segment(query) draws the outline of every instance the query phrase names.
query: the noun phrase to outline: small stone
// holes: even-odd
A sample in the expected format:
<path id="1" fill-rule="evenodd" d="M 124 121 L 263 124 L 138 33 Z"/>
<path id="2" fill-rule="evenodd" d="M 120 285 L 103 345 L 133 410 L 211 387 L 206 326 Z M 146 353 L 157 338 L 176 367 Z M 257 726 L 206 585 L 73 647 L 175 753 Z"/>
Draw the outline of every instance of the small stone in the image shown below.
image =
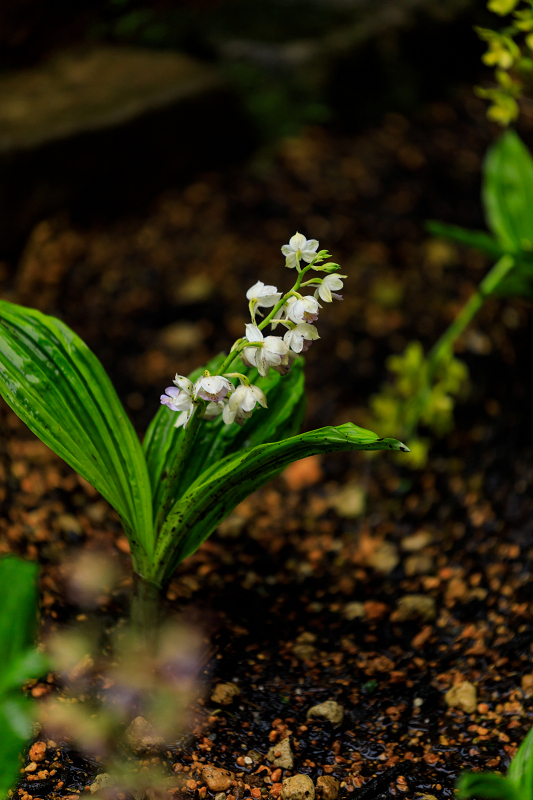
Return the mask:
<path id="1" fill-rule="evenodd" d="M 330 497 L 329 503 L 340 517 L 350 519 L 358 517 L 364 512 L 366 497 L 364 489 L 357 483 L 349 483 Z"/>
<path id="2" fill-rule="evenodd" d="M 60 514 L 56 519 L 56 524 L 60 531 L 66 534 L 73 534 L 78 536 L 82 534 L 82 527 L 80 521 L 75 516 L 68 514 Z"/>
<path id="3" fill-rule="evenodd" d="M 346 619 L 350 621 L 356 619 L 365 617 L 365 612 L 364 603 L 357 601 L 353 601 L 346 604 L 343 609 L 343 614 Z"/>
<path id="4" fill-rule="evenodd" d="M 469 714 L 473 713 L 476 709 L 477 705 L 477 692 L 475 686 L 467 681 L 454 685 L 445 693 L 445 700 L 448 706 L 459 708 Z"/>
<path id="5" fill-rule="evenodd" d="M 533 696 L 533 673 L 529 673 L 522 676 L 521 681 L 521 687 L 525 697 L 529 698 Z M 30 752 L 30 758 L 31 756 L 31 750 Z M 38 760 L 34 758 L 33 760 Z"/>
<path id="6" fill-rule="evenodd" d="M 312 780 L 308 775 L 298 774 L 291 777 L 285 778 L 282 784 L 281 797 L 285 800 L 314 800 L 315 796 L 315 788 Z"/>
<path id="7" fill-rule="evenodd" d="M 157 733 L 155 729 L 147 720 L 138 715 L 132 722 L 126 731 L 125 735 L 127 743 L 133 751 L 138 753 L 156 751 L 164 744 L 164 739 Z"/>
<path id="8" fill-rule="evenodd" d="M 226 800 L 226 799 L 227 796 L 225 792 L 220 792 L 216 794 L 214 800 Z"/>
<path id="9" fill-rule="evenodd" d="M 90 793 L 93 794 L 112 785 L 113 784 L 113 780 L 111 775 L 107 773 L 100 773 L 96 778 L 89 788 Z"/>
<path id="10" fill-rule="evenodd" d="M 255 764 L 253 765 L 261 763 L 263 757 L 262 755 L 259 751 L 251 749 L 253 750 L 248 751 L 247 756 L 250 759 L 250 763 Z"/>
<path id="11" fill-rule="evenodd" d="M 207 765 L 202 768 L 202 776 L 207 784 L 209 790 L 215 792 L 223 792 L 229 789 L 235 777 L 233 773 L 228 770 L 222 768 L 218 768 L 210 765 Z"/>
<path id="12" fill-rule="evenodd" d="M 335 701 L 329 700 L 310 708 L 307 712 L 307 719 L 314 718 L 319 718 L 324 719 L 330 722 L 336 727 L 342 723 L 344 715 L 343 707 Z"/>
<path id="13" fill-rule="evenodd" d="M 232 705 L 234 697 L 240 695 L 240 690 L 234 683 L 218 683 L 216 686 L 210 698 L 212 702 L 222 705 Z"/>
<path id="14" fill-rule="evenodd" d="M 316 649 L 313 644 L 316 640 L 316 635 L 307 631 L 303 631 L 297 638 L 293 648 L 293 654 L 299 659 L 304 661 L 313 659 L 316 655 Z"/>
<path id="15" fill-rule="evenodd" d="M 367 562 L 369 566 L 374 568 L 378 572 L 385 575 L 390 574 L 398 564 L 400 559 L 395 545 L 390 542 L 383 542 L 376 550 L 367 557 Z"/>
<path id="16" fill-rule="evenodd" d="M 435 572 L 435 563 L 432 556 L 422 553 L 416 553 L 405 558 L 404 563 L 404 569 L 407 576 L 422 575 L 426 575 Z"/>
<path id="17" fill-rule="evenodd" d="M 401 546 L 404 551 L 413 552 L 419 551 L 428 545 L 432 539 L 432 535 L 428 531 L 420 530 L 413 534 L 405 537 L 401 541 Z"/>
<path id="18" fill-rule="evenodd" d="M 276 767 L 284 769 L 292 769 L 294 763 L 293 754 L 290 745 L 290 738 L 287 737 L 277 744 L 273 745 L 269 750 L 267 754 L 267 759 Z"/>
<path id="19" fill-rule="evenodd" d="M 32 773 L 36 771 L 37 769 L 37 764 L 34 762 L 30 762 L 24 769 L 24 771 L 28 773 Z"/>
<path id="20" fill-rule="evenodd" d="M 302 489 L 314 485 L 323 479 L 323 472 L 321 466 L 321 459 L 319 455 L 312 455 L 294 462 L 287 467 L 282 474 L 289 488 L 294 491 L 298 491 Z"/>
<path id="21" fill-rule="evenodd" d="M 419 619 L 423 621 L 429 621 L 435 619 L 436 615 L 436 606 L 434 598 L 427 595 L 419 594 L 410 594 L 402 596 L 398 601 L 397 608 L 393 615 L 393 620 L 400 622 Z"/>
<path id="22" fill-rule="evenodd" d="M 46 743 L 42 741 L 38 741 L 33 744 L 30 749 L 29 754 L 30 761 L 35 762 L 39 762 L 44 759 L 47 748 Z"/>
<path id="23" fill-rule="evenodd" d="M 317 778 L 316 787 L 321 796 L 322 800 L 336 800 L 338 796 L 340 787 L 339 781 L 332 776 L 322 775 Z"/>

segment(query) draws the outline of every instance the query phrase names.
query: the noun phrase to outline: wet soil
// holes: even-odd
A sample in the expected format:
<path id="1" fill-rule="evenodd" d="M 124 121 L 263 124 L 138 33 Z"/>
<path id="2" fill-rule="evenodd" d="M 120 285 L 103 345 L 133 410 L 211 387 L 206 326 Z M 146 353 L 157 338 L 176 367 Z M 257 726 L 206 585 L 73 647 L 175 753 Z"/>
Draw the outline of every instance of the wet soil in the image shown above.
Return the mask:
<path id="1" fill-rule="evenodd" d="M 506 769 L 533 718 L 531 596 L 533 444 L 531 433 L 530 305 L 522 300 L 489 302 L 457 348 L 470 367 L 470 398 L 456 410 L 456 430 L 434 446 L 427 468 L 415 472 L 385 453 L 369 461 L 361 453 L 301 461 L 241 505 L 200 550 L 179 568 L 168 592 L 169 603 L 203 628 L 206 645 L 202 696 L 194 705 L 193 733 L 161 755 L 182 796 L 209 796 L 197 768 L 207 762 L 236 773 L 229 795 L 238 798 L 276 796 L 287 774 L 332 775 L 340 780 L 341 794 L 368 799 L 386 795 L 452 797 L 455 777 L 462 767 Z M 284 143 L 274 163 L 261 173 L 241 169 L 205 174 L 182 192 L 165 194 L 147 217 L 81 230 L 61 217 L 41 223 L 32 235 L 18 265 L 3 265 L 3 295 L 59 315 L 86 339 L 106 365 L 140 432 L 156 410 L 159 393 L 176 371 L 186 373 L 240 335 L 245 318 L 244 290 L 258 279 L 281 286 L 289 280 L 278 249 L 297 228 L 329 248 L 348 275 L 344 302 L 321 313 L 319 342 L 308 352 L 309 409 L 305 427 L 363 421 L 368 398 L 386 376 L 385 358 L 416 337 L 429 347 L 489 266 L 480 255 L 433 241 L 424 231 L 424 219 L 435 218 L 472 227 L 482 226 L 478 175 L 484 151 L 495 133 L 485 121 L 483 106 L 465 91 L 452 102 L 429 105 L 411 118 L 388 114 L 379 126 L 355 138 L 317 128 Z M 1 548 L 41 561 L 43 625 L 48 630 L 73 620 L 80 610 L 66 594 L 66 560 L 80 551 L 104 551 L 124 576 L 119 586 L 102 597 L 94 614 L 108 625 L 123 613 L 128 585 L 127 541 L 107 504 L 2 407 L 1 494 Z M 99 767 L 58 742 L 46 752 L 61 766 L 41 784 L 26 773 L 18 791 L 22 798 L 66 796 L 86 791 Z M 295 766 L 277 775 L 265 758 L 268 749 L 290 735 Z M 433 598 L 435 613 L 402 621 L 400 598 L 412 594 Z M 342 725 L 307 719 L 307 709 L 326 700 L 335 700 L 345 709 Z M 476 687 L 471 709 L 449 708 L 445 696 L 450 687 L 465 681 Z M 210 700 L 214 683 L 237 684 L 241 693 L 227 707 Z M 52 674 L 29 689 L 36 698 L 58 691 Z M 527 116 L 522 134 L 531 145 Z"/>

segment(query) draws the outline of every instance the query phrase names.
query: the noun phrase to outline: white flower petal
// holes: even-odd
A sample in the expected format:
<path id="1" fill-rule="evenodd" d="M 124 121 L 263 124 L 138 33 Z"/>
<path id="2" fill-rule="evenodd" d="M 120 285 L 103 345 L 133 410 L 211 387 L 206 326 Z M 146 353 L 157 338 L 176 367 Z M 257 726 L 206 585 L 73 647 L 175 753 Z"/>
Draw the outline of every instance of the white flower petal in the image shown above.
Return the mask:
<path id="1" fill-rule="evenodd" d="M 299 250 L 303 250 L 307 242 L 306 238 L 301 234 L 297 232 L 297 233 L 290 238 L 289 243 L 290 246 L 295 252 Z"/>
<path id="2" fill-rule="evenodd" d="M 263 335 L 261 331 L 257 325 L 249 323 L 245 325 L 245 338 L 250 342 L 263 342 Z"/>

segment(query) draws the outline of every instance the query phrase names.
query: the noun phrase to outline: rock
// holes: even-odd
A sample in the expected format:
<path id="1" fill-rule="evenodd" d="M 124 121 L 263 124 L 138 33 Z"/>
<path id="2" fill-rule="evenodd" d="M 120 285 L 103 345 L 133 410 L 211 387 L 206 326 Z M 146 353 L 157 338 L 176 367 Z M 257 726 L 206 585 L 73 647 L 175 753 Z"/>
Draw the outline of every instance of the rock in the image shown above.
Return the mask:
<path id="1" fill-rule="evenodd" d="M 336 800 L 338 796 L 340 787 L 339 781 L 332 776 L 328 775 L 322 775 L 317 778 L 316 787 L 321 796 L 322 800 Z"/>
<path id="2" fill-rule="evenodd" d="M 42 741 L 38 741 L 33 744 L 30 749 L 29 754 L 29 758 L 31 762 L 39 762 L 44 759 L 47 748 L 47 744 Z"/>
<path id="3" fill-rule="evenodd" d="M 293 652 L 296 657 L 304 661 L 313 659 L 316 655 L 316 649 L 313 644 L 316 640 L 316 635 L 310 632 L 304 631 L 297 638 L 293 648 Z"/>
<path id="4" fill-rule="evenodd" d="M 281 796 L 284 800 L 314 800 L 315 796 L 315 788 L 312 780 L 308 775 L 298 774 L 291 777 L 285 778 L 282 785 Z"/>
<path id="5" fill-rule="evenodd" d="M 521 687 L 525 697 L 529 698 L 533 696 L 533 673 L 529 673 L 522 676 L 521 681 Z M 31 760 L 37 760 L 35 757 Z M 30 752 L 30 758 L 31 756 L 31 750 Z"/>
<path id="6" fill-rule="evenodd" d="M 93 794 L 112 785 L 114 781 L 111 775 L 107 773 L 100 773 L 96 778 L 89 788 L 91 794 Z"/>
<path id="7" fill-rule="evenodd" d="M 472 713 L 476 710 L 477 704 L 477 692 L 475 686 L 467 681 L 458 684 L 454 684 L 445 694 L 445 700 L 448 706 L 462 709 L 468 714 Z"/>
<path id="8" fill-rule="evenodd" d="M 413 552 L 419 551 L 428 545 L 432 539 L 432 535 L 427 531 L 422 530 L 405 537 L 401 541 L 401 546 L 404 551 Z"/>
<path id="9" fill-rule="evenodd" d="M 226 800 L 226 799 L 227 796 L 225 792 L 221 792 L 216 794 L 214 800 Z"/>
<path id="10" fill-rule="evenodd" d="M 202 776 L 207 784 L 209 790 L 215 792 L 223 792 L 229 789 L 235 777 L 233 773 L 228 770 L 222 768 L 218 768 L 211 765 L 205 765 L 202 769 Z"/>
<path id="11" fill-rule="evenodd" d="M 126 731 L 125 735 L 127 743 L 133 751 L 139 753 L 156 751 L 165 744 L 163 737 L 159 735 L 155 729 L 147 720 L 138 715 L 132 722 Z"/>
<path id="12" fill-rule="evenodd" d="M 397 608 L 392 617 L 393 620 L 401 622 L 411 620 L 419 619 L 425 622 L 435 619 L 436 615 L 436 606 L 434 598 L 427 595 L 419 594 L 410 594 L 402 596 L 398 601 Z"/>
<path id="13" fill-rule="evenodd" d="M 212 702 L 222 705 L 232 705 L 234 697 L 240 695 L 240 690 L 234 683 L 218 683 L 216 686 L 210 698 Z"/>
<path id="14" fill-rule="evenodd" d="M 341 725 L 344 715 L 343 707 L 335 701 L 329 700 L 310 708 L 307 712 L 307 719 L 316 718 L 324 719 L 330 722 L 335 726 Z"/>
<path id="15" fill-rule="evenodd" d="M 293 754 L 290 745 L 290 738 L 288 737 L 277 744 L 270 748 L 267 754 L 267 760 L 271 762 L 276 767 L 284 769 L 292 769 L 294 763 Z"/>
<path id="16" fill-rule="evenodd" d="M 294 462 L 287 467 L 282 474 L 289 488 L 295 492 L 315 484 L 322 480 L 323 476 L 323 472 L 321 466 L 321 459 L 319 455 L 313 455 Z"/>
<path id="17" fill-rule="evenodd" d="M 378 572 L 385 575 L 390 574 L 398 564 L 400 559 L 395 545 L 390 542 L 383 542 L 376 550 L 367 557 L 367 561 L 368 565 L 374 568 Z"/>
<path id="18" fill-rule="evenodd" d="M 344 617 L 350 621 L 359 618 L 365 618 L 365 612 L 364 603 L 357 601 L 353 601 L 346 604 L 343 609 L 343 613 Z"/>
<path id="19" fill-rule="evenodd" d="M 349 519 L 358 517 L 364 512 L 366 496 L 364 491 L 358 483 L 349 483 L 330 497 L 329 503 L 340 517 Z"/>
<path id="20" fill-rule="evenodd" d="M 420 575 L 428 574 L 434 572 L 435 566 L 434 559 L 429 555 L 422 553 L 418 553 L 408 556 L 404 561 L 404 569 L 407 576 Z"/>

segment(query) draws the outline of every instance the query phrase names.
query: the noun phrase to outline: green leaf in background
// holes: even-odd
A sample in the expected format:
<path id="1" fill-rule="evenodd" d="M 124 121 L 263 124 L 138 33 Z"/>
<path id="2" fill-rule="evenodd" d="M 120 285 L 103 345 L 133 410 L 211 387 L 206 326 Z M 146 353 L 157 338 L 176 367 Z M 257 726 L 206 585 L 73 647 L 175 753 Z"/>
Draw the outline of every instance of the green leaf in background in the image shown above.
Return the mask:
<path id="1" fill-rule="evenodd" d="M 492 772 L 480 772 L 476 773 L 470 772 L 465 772 L 460 777 L 457 783 L 457 797 L 463 800 L 466 798 L 487 798 L 487 800 L 529 800 L 530 795 L 521 795 L 511 781 L 499 774 Z"/>
<path id="2" fill-rule="evenodd" d="M 156 573 L 149 577 L 157 583 L 164 583 L 173 572 L 178 564 L 195 551 L 225 517 L 245 498 L 276 475 L 291 462 L 315 454 L 351 450 L 392 450 L 410 452 L 406 446 L 394 439 L 380 439 L 376 434 L 348 423 L 342 426 L 324 428 L 268 444 L 262 444 L 227 457 L 205 470 L 172 509 L 160 533 L 154 559 Z"/>
<path id="3" fill-rule="evenodd" d="M 515 786 L 522 800 L 530 800 L 533 796 L 533 728 L 531 728 L 520 746 L 509 767 L 507 775 L 507 780 Z"/>
<path id="4" fill-rule="evenodd" d="M 205 470 L 231 453 L 291 436 L 298 432 L 301 425 L 305 408 L 304 381 L 304 359 L 300 358 L 295 362 L 289 375 L 283 377 L 272 369 L 264 379 L 258 375 L 257 370 L 238 366 L 240 370 L 254 383 L 258 384 L 267 396 L 268 410 L 258 409 L 242 428 L 237 425 L 225 425 L 220 416 L 214 420 L 202 422 L 180 478 L 178 486 L 170 487 L 172 500 L 169 510 L 174 503 Z M 165 480 L 177 455 L 185 433 L 183 428 L 177 429 L 173 427 L 177 415 L 167 407 L 162 405 L 150 425 L 143 443 L 153 489 L 155 519 L 161 518 L 161 506 L 165 492 Z M 223 359 L 220 354 L 205 367 L 211 372 L 215 372 Z M 188 377 L 193 381 L 203 373 L 203 368 L 197 370 Z"/>
<path id="5" fill-rule="evenodd" d="M 0 663 L 0 798 L 4 798 L 15 782 L 19 774 L 19 754 L 31 734 L 33 719 L 33 702 L 22 694 L 21 687 L 29 678 L 37 677 L 48 669 L 45 658 L 34 649 L 34 641 L 37 618 L 37 564 L 10 557 L 0 559 L 0 652 L 2 656 Z"/>
<path id="6" fill-rule="evenodd" d="M 0 300 L 0 392 L 12 409 L 44 443 L 48 445 L 106 498 L 120 515 L 132 547 L 132 557 L 137 568 L 153 550 L 150 483 L 141 447 L 133 428 L 102 365 L 81 339 L 61 321 L 37 311 Z"/>
<path id="7" fill-rule="evenodd" d="M 485 160 L 484 171 L 484 180 L 482 193 L 485 209 L 487 224 L 494 233 L 503 249 L 508 252 L 533 251 L 533 160 L 528 150 L 514 130 L 507 130 L 489 150 Z"/>
<path id="8" fill-rule="evenodd" d="M 497 241 L 489 234 L 483 231 L 471 231 L 454 225 L 450 225 L 436 221 L 428 221 L 425 228 L 433 235 L 449 239 L 463 245 L 480 250 L 493 258 L 499 258 L 505 251 Z"/>

